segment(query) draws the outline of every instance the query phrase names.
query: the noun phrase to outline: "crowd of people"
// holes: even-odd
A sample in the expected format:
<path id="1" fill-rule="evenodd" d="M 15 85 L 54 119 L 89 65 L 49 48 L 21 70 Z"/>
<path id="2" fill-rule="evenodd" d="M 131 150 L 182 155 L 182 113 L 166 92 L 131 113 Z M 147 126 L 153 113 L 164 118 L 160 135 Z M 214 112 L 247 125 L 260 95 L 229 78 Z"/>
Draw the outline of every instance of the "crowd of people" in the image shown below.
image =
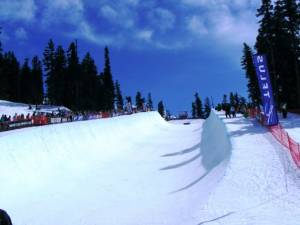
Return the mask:
<path id="1" fill-rule="evenodd" d="M 226 104 L 224 108 L 225 108 L 224 111 L 225 109 L 225 114 L 226 118 L 232 118 L 230 117 L 235 118 L 236 116 L 236 111 L 235 107 L 229 104 Z"/>
<path id="2" fill-rule="evenodd" d="M 2 114 L 0 118 L 0 122 L 14 122 L 28 120 L 32 119 L 32 117 L 29 113 L 25 116 L 24 114 L 19 114 L 15 113 L 14 116 L 11 117 L 9 114 L 9 116 L 5 114 Z"/>
<path id="3" fill-rule="evenodd" d="M 152 110 L 146 106 L 141 109 L 138 109 L 130 103 L 128 103 L 123 110 L 106 111 L 96 112 L 88 111 L 74 112 L 67 110 L 59 108 L 53 111 L 41 111 L 40 108 L 30 113 L 24 114 L 19 114 L 15 113 L 13 116 L 2 114 L 0 118 L 0 131 L 3 131 L 31 126 L 43 125 L 60 123 L 77 121 L 97 119 L 113 117 L 130 114 L 134 113 L 148 111 Z M 27 110 L 34 110 L 30 105 Z"/>

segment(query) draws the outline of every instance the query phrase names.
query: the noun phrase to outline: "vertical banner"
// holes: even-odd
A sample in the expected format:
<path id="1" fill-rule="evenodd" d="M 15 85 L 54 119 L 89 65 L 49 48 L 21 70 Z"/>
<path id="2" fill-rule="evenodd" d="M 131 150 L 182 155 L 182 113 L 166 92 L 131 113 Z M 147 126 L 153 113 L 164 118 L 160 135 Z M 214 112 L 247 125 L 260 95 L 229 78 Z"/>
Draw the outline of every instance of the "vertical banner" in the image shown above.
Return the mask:
<path id="1" fill-rule="evenodd" d="M 252 56 L 254 67 L 255 65 L 256 73 L 260 89 L 262 102 L 263 104 L 263 109 L 266 121 L 265 120 L 266 125 L 272 126 L 273 125 L 277 125 L 278 123 L 278 117 L 276 108 L 273 96 L 272 88 L 270 80 L 269 73 L 267 65 L 267 60 L 265 55 L 262 55 L 256 54 Z"/>

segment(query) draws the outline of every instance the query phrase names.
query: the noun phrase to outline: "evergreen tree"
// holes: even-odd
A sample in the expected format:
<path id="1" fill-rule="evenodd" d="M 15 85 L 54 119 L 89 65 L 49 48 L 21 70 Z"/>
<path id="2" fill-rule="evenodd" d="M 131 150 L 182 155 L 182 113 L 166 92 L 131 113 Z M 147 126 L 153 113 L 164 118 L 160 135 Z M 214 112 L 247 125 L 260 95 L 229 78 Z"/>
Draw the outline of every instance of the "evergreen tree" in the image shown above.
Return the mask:
<path id="1" fill-rule="evenodd" d="M 46 94 L 48 99 L 51 104 L 55 104 L 56 102 L 56 96 L 55 98 L 56 93 L 55 78 L 54 79 L 55 74 L 54 69 L 55 71 L 55 47 L 54 43 L 52 39 L 50 39 L 45 49 L 44 48 L 43 57 L 44 55 L 43 61 L 44 69 L 46 73 L 47 94 Z"/>
<path id="2" fill-rule="evenodd" d="M 7 68 L 8 64 L 7 60 L 4 59 L 8 57 L 3 58 L 2 54 L 2 50 L 0 53 L 0 99 L 9 99 L 9 82 L 7 74 L 7 72 L 9 68 Z"/>
<path id="3" fill-rule="evenodd" d="M 240 99 L 241 99 L 237 92 L 234 94 L 235 107 L 238 108 L 240 105 Z"/>
<path id="4" fill-rule="evenodd" d="M 279 78 L 280 83 L 279 84 L 281 91 L 279 98 L 279 102 L 287 102 L 290 108 L 296 108 L 300 107 L 300 88 L 299 65 L 299 7 L 295 0 L 277 0 L 275 7 L 275 20 L 276 26 L 275 33 L 276 61 L 281 62 L 276 67 Z"/>
<path id="5" fill-rule="evenodd" d="M 5 90 L 4 85 L 5 79 L 4 80 L 4 75 L 3 66 L 4 68 L 3 52 L 1 38 L 0 40 L 0 99 L 2 98 L 1 96 L 4 96 Z M 0 37 L 2 32 L 2 27 L 0 27 Z"/>
<path id="6" fill-rule="evenodd" d="M 66 56 L 63 48 L 60 44 L 56 49 L 55 53 L 54 54 L 54 66 L 52 76 L 52 80 L 54 87 L 54 92 L 52 96 L 51 101 L 53 104 L 60 105 L 66 105 L 66 92 L 65 88 L 66 84 L 67 62 Z"/>
<path id="7" fill-rule="evenodd" d="M 141 93 L 138 91 L 136 95 L 136 104 L 137 110 L 141 111 L 143 110 L 143 106 L 145 102 L 145 101 L 144 97 L 143 99 Z"/>
<path id="8" fill-rule="evenodd" d="M 164 118 L 165 116 L 165 112 L 164 105 L 162 101 L 161 100 L 158 104 L 158 111 L 160 115 Z"/>
<path id="9" fill-rule="evenodd" d="M 77 44 L 76 42 L 72 42 L 69 47 L 67 53 L 67 70 L 65 82 L 66 82 L 65 88 L 66 98 L 66 103 L 65 101 L 66 106 L 74 110 L 80 110 L 82 106 L 82 97 L 81 93 L 82 87 L 82 75 L 80 70 L 81 68 L 79 62 L 79 60 L 77 48 Z"/>
<path id="10" fill-rule="evenodd" d="M 102 72 L 97 76 L 96 83 L 96 91 L 97 95 L 96 104 L 98 110 L 104 111 L 106 110 L 105 103 L 105 90 L 104 85 L 103 74 Z"/>
<path id="11" fill-rule="evenodd" d="M 296 85 L 295 83 L 297 98 L 295 104 L 297 108 L 300 107 L 300 77 L 299 68 L 300 46 L 300 40 L 299 36 L 300 28 L 300 7 L 299 2 L 298 4 L 296 0 L 284 0 L 285 6 L 286 23 L 287 25 L 289 36 L 290 49 L 292 61 L 291 64 L 292 64 L 293 72 L 292 72 Z"/>
<path id="12" fill-rule="evenodd" d="M 230 96 L 229 94 L 230 98 L 229 96 L 230 104 L 231 106 L 235 106 L 236 105 L 235 98 L 233 92 L 230 92 Z"/>
<path id="13" fill-rule="evenodd" d="M 2 43 L 0 38 L 0 61 L 3 55 L 1 54 L 3 54 Z M 0 27 L 0 37 L 2 33 L 2 27 Z"/>
<path id="14" fill-rule="evenodd" d="M 121 91 L 119 82 L 116 80 L 115 84 L 115 88 L 116 94 L 115 92 L 116 100 L 116 104 L 118 111 L 122 111 L 124 106 L 124 103 Z"/>
<path id="15" fill-rule="evenodd" d="M 31 103 L 36 104 L 41 104 L 43 101 L 43 79 L 42 68 L 42 64 L 38 57 L 36 56 L 35 56 L 32 61 L 31 80 L 31 85 L 30 83 L 31 89 L 31 94 L 32 96 Z"/>
<path id="16" fill-rule="evenodd" d="M 222 109 L 225 110 L 226 108 L 227 103 L 228 105 L 227 96 L 225 93 L 223 96 L 222 105 Z"/>
<path id="17" fill-rule="evenodd" d="M 192 118 L 196 118 L 196 109 L 194 101 L 192 104 Z"/>
<path id="18" fill-rule="evenodd" d="M 257 16 L 261 18 L 259 22 L 259 30 L 255 47 L 258 53 L 266 54 L 268 58 L 271 81 L 274 92 L 275 98 L 278 104 L 282 102 L 287 102 L 290 108 L 296 108 L 300 107 L 300 80 L 299 63 L 300 49 L 299 44 L 300 16 L 299 3 L 295 0 L 277 0 L 274 8 L 271 0 L 262 0 L 262 5 L 258 10 Z"/>
<path id="19" fill-rule="evenodd" d="M 26 58 L 24 63 L 21 69 L 20 76 L 20 100 L 21 102 L 31 104 L 32 102 L 32 97 L 33 99 L 31 85 L 32 81 L 31 76 L 31 70 L 29 66 L 28 59 Z"/>
<path id="20" fill-rule="evenodd" d="M 12 101 L 20 101 L 20 96 L 19 75 L 18 77 L 20 68 L 19 63 L 13 52 L 8 52 L 3 55 L 1 62 L 2 66 L 0 68 L 0 98 L 2 99 L 6 99 Z"/>
<path id="21" fill-rule="evenodd" d="M 132 98 L 130 96 L 126 96 L 126 99 L 127 103 L 131 103 L 132 105 Z"/>
<path id="22" fill-rule="evenodd" d="M 259 21 L 259 27 L 258 34 L 256 42 L 255 47 L 259 53 L 264 53 L 269 54 L 273 47 L 272 45 L 273 35 L 274 24 L 273 15 L 273 8 L 272 1 L 270 0 L 262 0 L 262 2 L 261 6 L 257 11 L 257 12 L 256 16 L 261 18 Z"/>
<path id="23" fill-rule="evenodd" d="M 196 114 L 196 118 L 202 118 L 204 117 L 203 108 L 202 102 L 198 94 L 199 93 L 195 93 L 195 104 Z"/>
<path id="24" fill-rule="evenodd" d="M 151 93 L 148 93 L 147 101 L 147 105 L 151 112 L 153 109 L 153 103 Z"/>
<path id="25" fill-rule="evenodd" d="M 210 100 L 207 96 L 205 99 L 204 108 L 204 118 L 208 118 L 210 114 L 211 110 L 211 105 Z"/>
<path id="26" fill-rule="evenodd" d="M 261 101 L 260 98 L 260 92 L 257 78 L 255 69 L 253 63 L 252 56 L 253 54 L 251 48 L 245 43 L 244 42 L 243 56 L 241 62 L 242 67 L 245 71 L 248 82 L 247 86 L 248 88 L 248 95 L 254 105 L 258 106 Z"/>
<path id="27" fill-rule="evenodd" d="M 275 26 L 274 21 L 274 12 L 272 2 L 271 0 L 262 0 L 262 4 L 261 6 L 257 11 L 257 17 L 261 18 L 259 21 L 259 27 L 258 34 L 256 42 L 255 47 L 258 53 L 265 54 L 266 54 L 268 61 L 268 66 L 270 73 L 270 77 L 272 85 L 275 91 L 277 88 L 277 79 L 275 65 L 276 65 L 275 58 L 274 34 L 274 30 Z M 275 93 L 276 95 L 276 90 Z"/>
<path id="28" fill-rule="evenodd" d="M 110 111 L 114 109 L 114 97 L 115 99 L 114 92 L 114 84 L 112 75 L 111 70 L 110 62 L 109 53 L 108 47 L 105 47 L 105 52 L 104 56 L 105 58 L 105 62 L 103 74 L 104 90 L 105 101 L 104 104 L 105 110 L 109 110 Z"/>
<path id="29" fill-rule="evenodd" d="M 95 64 L 95 62 L 89 53 L 87 53 L 84 58 L 81 64 L 82 80 L 82 87 L 80 91 L 81 95 L 80 98 L 82 102 L 80 105 L 82 106 L 82 109 L 89 110 L 96 110 L 99 108 L 99 104 L 97 101 L 97 89 L 100 87 L 97 87 L 97 68 Z"/>

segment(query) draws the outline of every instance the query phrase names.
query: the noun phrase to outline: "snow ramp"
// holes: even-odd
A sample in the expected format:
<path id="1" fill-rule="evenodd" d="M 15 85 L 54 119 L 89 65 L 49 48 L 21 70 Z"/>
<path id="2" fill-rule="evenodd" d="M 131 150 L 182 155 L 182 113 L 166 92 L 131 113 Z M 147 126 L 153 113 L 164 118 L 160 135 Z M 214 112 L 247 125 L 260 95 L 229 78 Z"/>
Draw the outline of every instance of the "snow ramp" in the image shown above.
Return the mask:
<path id="1" fill-rule="evenodd" d="M 286 149 L 283 148 L 264 127 L 254 121 L 248 120 L 241 116 L 226 119 L 222 113 L 218 116 L 225 122 L 232 145 L 232 155 L 225 175 L 211 195 L 207 202 L 199 213 L 201 218 L 198 224 L 221 225 L 247 225 L 251 224 L 258 225 L 290 225 L 299 224 L 300 218 L 300 200 L 299 177 L 294 176 L 294 171 L 290 169 L 292 161 L 288 159 Z"/>
<path id="2" fill-rule="evenodd" d="M 65 225 L 93 225 L 97 224 L 116 225 L 193 225 L 198 223 L 201 219 L 199 212 L 213 190 L 224 175 L 230 155 L 230 144 L 225 127 L 221 120 L 213 113 L 207 121 L 199 120 L 192 120 L 190 125 L 184 125 L 181 121 L 176 125 L 165 122 L 156 111 L 108 119 L 68 123 L 48 126 L 27 128 L 3 133 L 0 137 L 0 207 L 6 210 L 10 214 L 15 225 L 51 225 L 59 223 Z"/>

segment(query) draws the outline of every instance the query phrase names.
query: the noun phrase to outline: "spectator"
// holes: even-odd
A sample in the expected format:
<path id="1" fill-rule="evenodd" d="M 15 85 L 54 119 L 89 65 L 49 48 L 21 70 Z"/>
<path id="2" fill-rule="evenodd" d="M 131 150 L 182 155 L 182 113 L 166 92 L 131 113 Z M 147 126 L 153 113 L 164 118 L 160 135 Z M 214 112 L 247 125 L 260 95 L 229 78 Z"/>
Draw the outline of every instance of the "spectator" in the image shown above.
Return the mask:
<path id="1" fill-rule="evenodd" d="M 12 225 L 11 219 L 10 218 L 6 211 L 5 211 L 1 209 L 0 210 L 0 225 Z"/>
<path id="2" fill-rule="evenodd" d="M 231 118 L 230 111 L 230 105 L 228 104 L 226 104 L 224 108 L 225 108 L 225 113 L 227 119 L 228 117 Z"/>
<path id="3" fill-rule="evenodd" d="M 234 119 L 235 116 L 236 118 L 236 113 L 235 108 L 236 107 L 232 106 L 230 108 L 230 113 Z"/>
<path id="4" fill-rule="evenodd" d="M 283 118 L 287 118 L 287 103 L 285 102 L 283 102 L 281 106 L 281 107 Z"/>

